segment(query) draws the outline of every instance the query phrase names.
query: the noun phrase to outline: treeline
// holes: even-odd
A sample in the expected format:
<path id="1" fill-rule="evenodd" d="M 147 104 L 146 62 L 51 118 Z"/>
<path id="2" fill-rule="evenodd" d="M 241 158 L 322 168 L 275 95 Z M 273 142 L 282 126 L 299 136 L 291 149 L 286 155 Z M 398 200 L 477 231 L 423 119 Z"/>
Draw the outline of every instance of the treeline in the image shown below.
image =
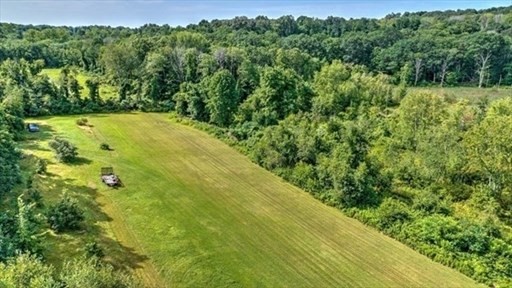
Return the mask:
<path id="1" fill-rule="evenodd" d="M 43 60 L 47 67 L 75 66 L 88 71 L 103 72 L 109 69 L 108 64 L 101 60 L 107 51 L 127 48 L 125 57 L 116 57 L 117 66 L 111 68 L 118 69 L 122 66 L 149 64 L 145 56 L 166 46 L 170 51 L 162 51 L 167 55 L 177 49 L 174 57 L 178 67 L 188 61 L 200 61 L 203 66 L 208 64 L 199 59 L 194 59 L 193 54 L 200 58 L 202 54 L 222 56 L 223 49 L 235 47 L 240 50 L 246 60 L 263 66 L 274 64 L 271 57 L 280 49 L 286 52 L 295 49 L 321 62 L 331 62 L 335 60 L 365 66 L 370 72 L 383 73 L 393 76 L 394 82 L 398 81 L 401 70 L 407 74 L 406 81 L 412 85 L 457 85 L 462 84 L 483 86 L 512 85 L 511 51 L 512 21 L 512 9 L 508 7 L 477 11 L 472 10 L 391 14 L 382 19 L 346 19 L 338 17 L 329 17 L 325 19 L 285 16 L 275 19 L 259 16 L 255 18 L 239 17 L 229 20 L 204 20 L 197 24 L 180 27 L 161 26 L 150 24 L 137 28 L 93 26 L 87 27 L 60 27 L 21 25 L 0 23 L 0 60 L 10 59 Z M 188 59 L 181 50 L 193 49 L 187 53 Z"/>
<path id="2" fill-rule="evenodd" d="M 100 99 L 100 85 L 105 82 L 98 76 L 87 79 L 85 84 L 88 89 L 87 97 L 82 97 L 83 88 L 78 82 L 77 78 L 79 71 L 73 67 L 65 67 L 61 69 L 59 77 L 56 81 L 52 81 L 48 76 L 40 73 L 45 66 L 43 61 L 29 62 L 23 59 L 19 60 L 8 60 L 0 62 L 0 101 L 7 113 L 6 120 L 10 123 L 9 130 L 16 138 L 24 128 L 23 117 L 70 114 L 126 110 L 133 109 L 125 102 L 121 103 L 118 99 Z M 137 107 L 152 107 L 156 110 L 163 110 L 146 101 L 141 101 Z"/>

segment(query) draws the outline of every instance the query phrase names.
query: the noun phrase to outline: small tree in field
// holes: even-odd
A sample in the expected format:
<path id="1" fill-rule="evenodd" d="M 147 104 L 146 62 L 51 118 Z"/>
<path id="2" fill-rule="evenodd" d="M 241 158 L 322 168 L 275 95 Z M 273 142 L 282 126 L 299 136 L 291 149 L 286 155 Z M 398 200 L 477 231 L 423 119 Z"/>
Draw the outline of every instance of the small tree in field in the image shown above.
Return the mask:
<path id="1" fill-rule="evenodd" d="M 47 170 L 47 163 L 44 159 L 38 158 L 36 164 L 36 173 L 41 175 L 46 174 Z"/>
<path id="2" fill-rule="evenodd" d="M 77 148 L 72 144 L 68 141 L 60 138 L 59 137 L 55 137 L 54 139 L 49 142 L 49 146 L 53 149 L 56 154 L 56 156 L 57 160 L 61 162 L 68 163 L 74 160 L 78 154 L 77 152 Z"/>
<path id="3" fill-rule="evenodd" d="M 109 144 L 105 143 L 101 143 L 100 145 L 100 149 L 103 150 L 107 150 L 107 151 L 111 150 L 111 146 L 110 148 Z"/>
<path id="4" fill-rule="evenodd" d="M 76 124 L 80 126 L 87 126 L 88 124 L 88 119 L 86 118 L 80 118 L 76 120 Z"/>
<path id="5" fill-rule="evenodd" d="M 51 228 L 57 232 L 61 232 L 69 230 L 78 230 L 81 223 L 84 219 L 83 211 L 79 208 L 78 204 L 75 200 L 64 194 L 60 201 L 55 205 L 51 205 L 46 214 L 48 223 L 50 224 Z"/>

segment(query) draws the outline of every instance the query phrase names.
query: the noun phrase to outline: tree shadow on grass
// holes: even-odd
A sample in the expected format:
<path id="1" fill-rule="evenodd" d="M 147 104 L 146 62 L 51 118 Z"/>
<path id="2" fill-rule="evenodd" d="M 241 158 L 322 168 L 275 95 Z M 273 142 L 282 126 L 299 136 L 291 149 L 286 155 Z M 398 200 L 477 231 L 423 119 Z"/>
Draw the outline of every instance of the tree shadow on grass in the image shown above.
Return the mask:
<path id="1" fill-rule="evenodd" d="M 42 146 L 39 142 L 35 141 L 32 141 L 28 142 L 22 142 L 21 145 L 22 148 L 31 151 L 37 151 L 35 150 L 44 151 L 51 151 L 51 150 L 47 148 Z"/>
<path id="2" fill-rule="evenodd" d="M 46 141 L 52 139 L 55 134 L 56 136 L 56 132 L 51 126 L 44 124 L 39 124 L 41 130 L 38 132 L 25 132 L 23 135 L 23 139 L 20 143 L 22 148 L 29 150 L 50 151 L 50 149 L 41 145 L 41 141 Z"/>
<path id="3" fill-rule="evenodd" d="M 46 207 L 58 201 L 62 193 L 66 192 L 71 196 L 77 199 L 82 209 L 84 210 L 86 219 L 80 231 L 67 232 L 56 234 L 52 232 L 46 234 L 46 242 L 49 249 L 45 256 L 49 262 L 60 268 L 64 261 L 70 257 L 79 257 L 85 254 L 84 247 L 88 242 L 96 241 L 105 252 L 105 261 L 110 262 L 116 269 L 130 270 L 142 267 L 142 263 L 150 259 L 145 255 L 140 254 L 131 247 L 127 247 L 111 236 L 110 230 L 112 218 L 104 212 L 102 206 L 97 200 L 100 196 L 97 188 L 88 186 L 75 184 L 75 179 L 65 178 L 55 175 L 47 176 L 39 178 L 39 185 L 46 187 L 45 192 L 43 196 L 45 201 Z"/>
<path id="4" fill-rule="evenodd" d="M 34 141 L 34 140 L 41 141 L 45 141 L 51 139 L 56 133 L 52 126 L 35 122 L 39 125 L 40 131 L 38 132 L 28 132 L 28 131 L 24 133 L 24 138 L 25 140 Z"/>
<path id="5" fill-rule="evenodd" d="M 91 160 L 83 157 L 77 157 L 71 161 L 67 163 L 66 164 L 66 165 L 73 166 L 78 166 L 91 164 L 92 162 Z"/>

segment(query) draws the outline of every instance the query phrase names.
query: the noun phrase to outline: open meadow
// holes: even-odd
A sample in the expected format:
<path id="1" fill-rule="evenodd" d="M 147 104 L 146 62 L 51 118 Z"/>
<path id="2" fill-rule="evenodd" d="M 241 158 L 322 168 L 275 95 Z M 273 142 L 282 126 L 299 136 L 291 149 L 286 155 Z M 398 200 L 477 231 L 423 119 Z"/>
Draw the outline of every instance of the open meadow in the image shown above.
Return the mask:
<path id="1" fill-rule="evenodd" d="M 30 135 L 22 144 L 26 152 L 33 153 L 50 161 L 48 173 L 41 181 L 49 188 L 43 194 L 47 202 L 55 201 L 63 190 L 77 197 L 86 209 L 87 227 L 85 231 L 56 235 L 52 233 L 46 234 L 50 262 L 57 265 L 68 256 L 74 256 L 83 245 L 84 234 L 97 237 L 106 251 L 107 259 L 116 266 L 131 269 L 150 287 L 312 287 L 468 287 L 477 286 L 471 279 L 453 270 L 434 262 L 396 241 L 321 203 L 306 193 L 250 162 L 247 158 L 220 141 L 192 128 L 171 122 L 165 114 L 134 114 L 88 115 L 90 127 L 80 127 L 74 122 L 79 116 L 40 118 L 32 121 L 42 124 L 42 131 Z M 46 142 L 55 134 L 68 139 L 79 148 L 79 160 L 70 165 L 56 163 Z M 102 166 L 113 166 L 125 186 L 114 190 L 104 186 L 98 177 Z M 108 143 L 114 150 L 104 151 L 99 149 L 100 143 Z"/>
<path id="2" fill-rule="evenodd" d="M 107 99 L 111 97 L 117 97 L 117 89 L 111 85 L 103 83 L 99 87 L 99 94 L 102 99 Z M 91 77 L 82 72 L 78 72 L 75 77 L 79 84 L 83 88 L 81 91 L 81 96 L 85 98 L 88 96 L 89 90 L 85 84 L 86 80 Z M 62 69 L 58 68 L 48 68 L 41 70 L 41 74 L 47 75 L 53 83 L 57 84 L 60 76 L 60 73 Z"/>
<path id="3" fill-rule="evenodd" d="M 429 92 L 449 98 L 456 99 L 466 99 L 471 102 L 479 101 L 481 99 L 486 98 L 489 100 L 495 100 L 503 98 L 512 96 L 512 88 L 508 86 L 503 86 L 499 88 L 496 87 L 492 88 L 464 87 L 439 87 L 411 87 L 407 89 L 410 91 L 424 91 Z"/>

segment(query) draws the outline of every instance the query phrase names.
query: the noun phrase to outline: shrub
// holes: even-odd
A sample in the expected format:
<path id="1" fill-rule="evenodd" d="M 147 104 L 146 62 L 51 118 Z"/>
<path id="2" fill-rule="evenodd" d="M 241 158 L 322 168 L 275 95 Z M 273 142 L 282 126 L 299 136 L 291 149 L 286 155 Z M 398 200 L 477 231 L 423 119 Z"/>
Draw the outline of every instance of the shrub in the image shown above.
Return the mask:
<path id="1" fill-rule="evenodd" d="M 111 150 L 110 146 L 108 145 L 110 144 L 105 143 L 101 143 L 100 145 L 100 149 L 103 150 Z"/>
<path id="2" fill-rule="evenodd" d="M 95 258 L 88 259 L 82 258 L 69 259 L 64 262 L 64 266 L 60 273 L 56 273 L 55 269 L 52 265 L 46 264 L 37 257 L 32 255 L 25 254 L 21 254 L 10 259 L 4 263 L 0 263 L 0 287 L 43 287 L 47 288 L 54 287 L 88 287 L 95 288 L 99 287 L 110 288 L 120 288 L 143 287 L 139 280 L 124 272 L 115 270 L 113 266 L 107 263 L 102 262 Z"/>
<path id="3" fill-rule="evenodd" d="M 31 188 L 27 190 L 26 195 L 26 200 L 35 203 L 36 207 L 42 207 L 43 205 L 43 198 L 39 190 L 34 188 Z"/>
<path id="4" fill-rule="evenodd" d="M 0 263 L 0 287 L 59 287 L 58 282 L 54 279 L 53 275 L 55 272 L 53 266 L 45 265 L 37 256 L 28 254 L 21 254 L 11 258 L 6 263 Z"/>
<path id="5" fill-rule="evenodd" d="M 80 258 L 66 261 L 60 273 L 59 277 L 63 287 L 93 287 L 118 288 L 143 287 L 139 281 L 133 277 L 121 271 L 116 271 L 113 266 L 107 263 L 103 262 L 96 258 L 88 258 L 90 259 Z"/>
<path id="6" fill-rule="evenodd" d="M 78 207 L 77 201 L 64 194 L 60 201 L 55 205 L 50 206 L 46 214 L 48 223 L 50 224 L 51 228 L 57 232 L 62 232 L 68 230 L 78 230 L 81 223 L 84 219 L 83 211 Z"/>
<path id="7" fill-rule="evenodd" d="M 33 179 L 34 178 L 30 177 L 27 179 L 26 188 L 29 189 L 33 187 Z"/>
<path id="8" fill-rule="evenodd" d="M 80 126 L 87 126 L 88 123 L 88 119 L 86 118 L 80 118 L 76 120 L 76 124 Z"/>
<path id="9" fill-rule="evenodd" d="M 85 253 L 88 258 L 96 257 L 97 258 L 101 258 L 105 255 L 103 250 L 96 241 L 94 241 L 87 243 L 85 246 Z"/>
<path id="10" fill-rule="evenodd" d="M 451 213 L 451 209 L 449 204 L 446 200 L 442 200 L 439 195 L 429 192 L 420 192 L 413 200 L 412 207 L 413 209 L 421 212 L 425 215 L 437 214 L 450 215 Z"/>
<path id="11" fill-rule="evenodd" d="M 57 160 L 61 162 L 68 163 L 75 159 L 78 154 L 77 152 L 77 148 L 68 141 L 60 138 L 59 137 L 55 137 L 52 141 L 49 142 L 49 146 L 53 149 L 56 154 L 56 156 Z"/>
<path id="12" fill-rule="evenodd" d="M 47 164 L 46 160 L 42 159 L 38 159 L 36 163 L 36 173 L 41 175 L 46 174 L 47 170 Z"/>
<path id="13" fill-rule="evenodd" d="M 400 224 L 408 221 L 412 219 L 411 212 L 406 204 L 398 200 L 390 198 L 386 198 L 377 210 L 377 214 L 378 218 L 377 223 L 378 227 L 382 229 L 387 229 L 397 224 Z"/>

